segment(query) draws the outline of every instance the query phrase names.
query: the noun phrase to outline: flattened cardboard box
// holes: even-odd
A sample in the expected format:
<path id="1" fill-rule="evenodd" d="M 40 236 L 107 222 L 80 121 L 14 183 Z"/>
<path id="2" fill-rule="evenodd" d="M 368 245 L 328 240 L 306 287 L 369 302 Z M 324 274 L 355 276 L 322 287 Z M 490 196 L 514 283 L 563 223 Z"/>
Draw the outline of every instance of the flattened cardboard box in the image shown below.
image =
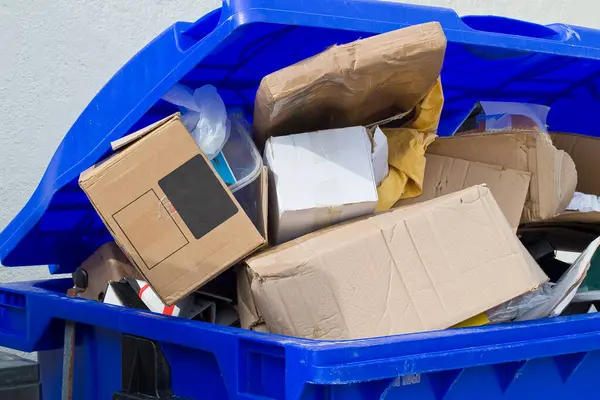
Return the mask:
<path id="1" fill-rule="evenodd" d="M 372 124 L 411 111 L 425 96 L 436 83 L 442 66 L 447 41 L 439 22 L 430 22 L 385 33 L 327 49 L 321 53 L 268 75 L 261 81 L 255 101 L 254 126 L 257 141 L 261 147 L 268 138 L 272 136 Z"/>
<path id="2" fill-rule="evenodd" d="M 500 207 L 515 232 L 518 228 L 529 187 L 531 174 L 527 172 L 514 170 L 495 165 L 474 162 L 455 158 L 440 156 L 432 154 L 426 154 L 426 164 L 422 194 L 414 198 L 401 200 L 396 203 L 395 207 L 419 203 L 451 193 L 479 184 L 487 184 Z"/>
<path id="3" fill-rule="evenodd" d="M 522 216 L 521 222 L 527 222 L 551 218 L 563 212 L 573 197 L 577 181 L 577 175 L 574 162 L 567 153 L 554 147 L 550 138 L 547 134 L 534 131 L 512 131 L 508 132 L 475 134 L 464 135 L 438 139 L 428 147 L 427 153 L 501 166 L 507 168 L 531 173 L 530 186 Z"/>
<path id="4" fill-rule="evenodd" d="M 116 241 L 163 301 L 168 305 L 172 305 L 265 243 L 265 241 L 189 134 L 176 114 L 112 144 L 119 152 L 81 174 L 79 183 Z"/>
<path id="5" fill-rule="evenodd" d="M 245 312 L 242 316 L 242 326 L 264 328 L 263 319 L 270 332 L 293 336 L 316 339 L 352 339 L 448 328 L 536 287 L 548 279 L 518 240 L 487 187 L 482 185 L 457 192 L 422 203 L 390 211 L 316 232 L 274 248 L 247 260 L 246 279 L 240 280 L 240 292 L 253 302 L 245 302 Z"/>
<path id="6" fill-rule="evenodd" d="M 577 191 L 582 193 L 600 196 L 600 139 L 593 137 L 574 134 L 562 133 L 553 133 L 551 135 L 553 142 L 557 148 L 563 150 L 570 155 L 574 162 L 577 170 Z M 566 212 L 552 219 L 556 221 L 596 224 L 600 224 L 600 212 Z"/>
<path id="7" fill-rule="evenodd" d="M 520 226 L 519 233 L 527 240 L 533 240 L 543 238 L 550 241 L 554 247 L 560 250 L 580 252 L 584 251 L 589 243 L 600 235 L 600 212 L 592 212 L 566 211 L 554 217 L 544 220 L 527 223 Z M 573 160 L 577 170 L 577 191 L 586 194 L 600 195 L 600 181 L 598 177 L 600 169 L 600 139 L 593 137 L 575 134 L 563 133 L 552 133 L 551 137 L 555 147 L 568 153 Z"/>

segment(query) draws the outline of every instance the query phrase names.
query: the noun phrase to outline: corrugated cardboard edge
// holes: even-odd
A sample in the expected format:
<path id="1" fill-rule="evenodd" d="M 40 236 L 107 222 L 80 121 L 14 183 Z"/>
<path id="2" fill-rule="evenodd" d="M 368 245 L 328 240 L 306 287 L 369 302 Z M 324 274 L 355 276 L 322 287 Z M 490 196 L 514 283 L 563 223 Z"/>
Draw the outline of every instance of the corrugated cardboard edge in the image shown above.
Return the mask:
<path id="1" fill-rule="evenodd" d="M 265 323 L 256 306 L 251 289 L 252 271 L 246 266 L 241 265 L 236 267 L 237 281 L 238 315 L 239 314 L 241 328 L 262 332 L 269 332 L 268 328 Z"/>
<path id="2" fill-rule="evenodd" d="M 81 173 L 79 179 L 79 186 L 83 189 L 89 188 L 92 185 L 102 176 L 97 173 L 105 170 L 110 168 L 117 163 L 131 151 L 131 147 L 127 146 L 143 138 L 147 137 L 150 133 L 154 133 L 176 121 L 180 121 L 180 114 L 176 113 L 159 121 L 111 143 L 112 150 L 117 152 L 109 157 L 93 165 Z"/>
<path id="3" fill-rule="evenodd" d="M 600 138 L 576 134 L 552 132 L 551 137 L 555 146 L 570 155 L 576 165 L 578 176 L 577 191 L 582 193 L 600 195 L 600 181 L 597 176 L 600 163 L 598 159 L 598 153 L 600 153 Z"/>
<path id="4" fill-rule="evenodd" d="M 525 223 L 554 217 L 564 211 L 571 199 L 575 189 L 577 176 L 574 162 L 567 153 L 556 148 L 547 134 L 536 131 L 518 130 L 509 130 L 496 133 L 476 133 L 440 138 L 427 149 L 429 153 L 453 157 L 453 155 L 436 149 L 436 142 L 447 141 L 474 140 L 472 139 L 483 140 L 487 137 L 501 135 L 517 142 L 522 150 L 526 150 L 528 170 L 531 174 L 530 189 L 526 201 L 521 222 Z M 540 188 L 553 188 L 553 192 L 540 193 Z M 548 153 L 552 150 L 553 158 L 540 156 Z"/>
<path id="5" fill-rule="evenodd" d="M 502 193 L 502 199 L 505 204 L 500 204 L 499 200 L 500 196 L 496 191 L 495 200 L 500 206 L 507 205 L 506 210 L 501 208 L 516 233 L 518 228 L 529 189 L 531 176 L 529 172 L 505 168 L 499 165 L 476 162 L 453 157 L 442 156 L 435 154 L 426 154 L 426 161 L 425 178 L 430 177 L 430 169 L 433 164 L 437 173 L 434 181 L 426 181 L 423 185 L 423 193 L 417 197 L 406 199 L 401 199 L 395 203 L 394 208 L 408 206 L 442 196 L 441 192 L 443 187 L 448 187 L 448 179 L 444 172 L 449 173 L 457 164 L 466 163 L 468 166 L 462 178 L 460 186 L 461 190 L 467 188 L 465 182 L 468 177 L 472 167 L 476 167 L 482 170 L 487 170 L 494 174 L 500 173 L 502 175 L 506 173 L 513 176 L 514 180 L 510 180 L 513 188 L 523 190 L 521 191 L 512 191 L 509 198 L 509 193 Z M 510 200 L 511 204 L 517 204 L 520 210 L 518 214 L 506 213 L 514 210 L 506 203 Z M 491 182 L 471 182 L 471 184 L 488 184 L 494 195 L 494 188 Z M 435 190 L 436 194 L 429 198 L 423 197 L 430 194 L 431 189 Z M 505 179 L 504 182 L 508 183 L 509 180 Z"/>
<path id="6" fill-rule="evenodd" d="M 267 327 L 254 302 L 250 287 L 251 275 L 251 270 L 244 265 L 236 265 L 237 285 L 238 311 L 240 319 L 241 328 L 262 332 L 269 332 Z M 268 188 L 269 172 L 267 167 L 263 165 L 260 178 L 261 190 L 261 210 L 262 214 L 261 223 L 262 225 L 259 230 L 264 236 L 267 242 L 261 247 L 255 251 L 259 251 L 268 246 Z"/>
<path id="7" fill-rule="evenodd" d="M 562 225 L 560 224 L 569 223 L 594 224 L 600 223 L 600 212 L 590 211 L 591 212 L 568 211 L 551 218 L 543 220 L 531 221 L 525 224 L 522 224 L 521 227 Z"/>
<path id="8" fill-rule="evenodd" d="M 111 143 L 111 147 L 114 152 L 125 146 L 135 141 L 149 133 L 154 130 L 168 123 L 173 120 L 177 120 L 180 119 L 180 113 L 175 113 L 141 129 L 135 132 L 125 136 L 112 142 Z"/>
<path id="9" fill-rule="evenodd" d="M 526 218 L 523 222 L 532 221 L 539 219 L 551 218 L 565 211 L 573 196 L 577 183 L 577 176 L 576 167 L 572 159 L 565 151 L 557 149 L 552 143 L 550 136 L 544 133 L 538 133 L 536 136 L 536 156 L 532 163 L 535 163 L 537 192 L 546 197 L 538 199 L 538 206 L 537 213 Z M 544 187 L 554 187 L 554 193 L 542 193 L 540 189 Z M 552 152 L 555 158 L 545 157 L 541 156 L 547 152 Z"/>

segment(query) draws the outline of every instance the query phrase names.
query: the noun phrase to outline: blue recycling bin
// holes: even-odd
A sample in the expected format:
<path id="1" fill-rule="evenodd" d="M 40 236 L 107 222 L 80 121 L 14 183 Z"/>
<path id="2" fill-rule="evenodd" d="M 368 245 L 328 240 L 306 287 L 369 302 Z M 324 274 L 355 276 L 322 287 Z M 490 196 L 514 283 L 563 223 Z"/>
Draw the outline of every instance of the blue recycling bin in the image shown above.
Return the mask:
<path id="1" fill-rule="evenodd" d="M 530 102 L 552 106 L 547 122 L 552 130 L 597 135 L 596 118 L 600 103 L 600 31 L 559 24 L 543 26 L 496 16 L 458 17 L 453 10 L 365 0 L 286 1 L 282 0 L 226 0 L 223 6 L 193 23 L 178 22 L 163 32 L 124 65 L 95 97 L 66 134 L 29 202 L 0 235 L 0 258 L 4 266 L 49 264 L 53 273 L 71 272 L 110 236 L 76 182 L 81 172 L 110 153 L 110 142 L 176 111 L 159 98 L 177 81 L 193 87 L 209 83 L 217 87 L 228 107 L 241 108 L 251 116 L 255 94 L 262 76 L 313 55 L 330 46 L 419 23 L 439 20 L 449 40 L 442 77 L 446 101 L 439 133 L 449 135 L 480 100 Z M 171 399 L 345 399 L 516 399 L 597 398 L 596 372 L 600 366 L 600 314 L 572 316 L 532 322 L 459 329 L 349 341 L 311 341 L 230 328 L 115 307 L 65 296 L 70 280 L 60 280 L 4 284 L 0 286 L 0 346 L 26 351 L 38 351 L 44 400 L 60 398 L 65 320 L 76 322 L 74 399 Z"/>

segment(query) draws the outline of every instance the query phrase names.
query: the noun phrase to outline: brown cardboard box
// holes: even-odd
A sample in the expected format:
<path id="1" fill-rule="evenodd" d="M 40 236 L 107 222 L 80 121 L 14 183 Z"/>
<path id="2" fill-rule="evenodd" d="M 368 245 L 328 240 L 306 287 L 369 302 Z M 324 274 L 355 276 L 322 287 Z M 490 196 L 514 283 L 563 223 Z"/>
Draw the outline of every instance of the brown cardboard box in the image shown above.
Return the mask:
<path id="1" fill-rule="evenodd" d="M 466 135 L 438 139 L 428 147 L 428 153 L 501 166 L 507 168 L 531 173 L 530 189 L 526 200 L 521 222 L 533 221 L 551 218 L 564 211 L 572 198 L 577 181 L 577 173 L 573 161 L 567 153 L 554 147 L 549 136 L 543 133 L 532 131 L 515 131 L 511 132 Z"/>
<path id="2" fill-rule="evenodd" d="M 80 293 L 80 296 L 87 299 L 101 301 L 108 282 L 111 281 L 119 281 L 123 278 L 132 278 L 137 279 L 141 278 L 140 274 L 123 253 L 115 242 L 108 242 L 103 245 L 94 252 L 80 267 L 86 271 L 88 276 L 88 286 L 84 292 Z"/>
<path id="3" fill-rule="evenodd" d="M 518 228 L 529 186 L 531 174 L 527 172 L 507 169 L 500 166 L 475 162 L 432 154 L 427 154 L 423 188 L 421 195 L 414 198 L 401 200 L 396 203 L 395 207 L 419 203 L 451 193 L 479 184 L 487 184 L 500 207 L 515 232 Z"/>
<path id="4" fill-rule="evenodd" d="M 487 186 L 481 185 L 408 207 L 400 208 L 316 232 L 274 248 L 248 259 L 244 279 L 240 279 L 240 292 L 245 292 L 244 302 L 250 297 L 255 307 L 249 306 L 242 318 L 243 327 L 260 326 L 263 319 L 271 332 L 312 339 L 353 339 L 447 328 L 534 288 L 548 279 L 518 240 Z"/>
<path id="5" fill-rule="evenodd" d="M 594 137 L 564 133 L 553 133 L 551 135 L 554 145 L 559 149 L 563 150 L 570 155 L 574 162 L 577 169 L 577 190 L 578 192 L 600 196 L 600 139 Z M 600 223 L 600 212 L 565 212 L 555 218 L 555 221 L 591 223 Z"/>
<path id="6" fill-rule="evenodd" d="M 560 250 L 582 252 L 596 237 L 600 236 L 600 212 L 586 212 L 566 211 L 550 219 L 525 224 L 520 227 L 519 232 L 524 241 L 534 242 L 538 240 L 548 240 L 554 248 Z M 554 144 L 557 148 L 565 151 L 572 157 L 577 169 L 577 191 L 588 194 L 600 195 L 600 180 L 598 176 L 600 168 L 600 139 L 587 136 L 564 133 L 552 133 L 551 136 Z"/>
<path id="7" fill-rule="evenodd" d="M 260 234 L 189 134 L 176 114 L 114 143 L 112 147 L 120 151 L 81 174 L 79 183 L 117 242 L 163 301 L 170 306 L 265 243 L 265 239 Z"/>
<path id="8" fill-rule="evenodd" d="M 317 55 L 266 76 L 262 80 L 255 100 L 254 129 L 257 141 L 261 146 L 271 136 L 371 124 L 412 110 L 424 97 L 435 84 L 440 73 L 446 46 L 446 38 L 439 23 L 431 22 L 378 35 L 339 46 L 334 46 Z"/>

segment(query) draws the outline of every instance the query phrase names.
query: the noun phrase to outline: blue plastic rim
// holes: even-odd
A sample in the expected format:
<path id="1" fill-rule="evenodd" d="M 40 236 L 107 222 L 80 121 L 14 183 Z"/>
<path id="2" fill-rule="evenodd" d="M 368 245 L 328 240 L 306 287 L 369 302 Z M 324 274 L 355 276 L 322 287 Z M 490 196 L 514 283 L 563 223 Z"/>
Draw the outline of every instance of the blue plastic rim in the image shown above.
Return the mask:
<path id="1" fill-rule="evenodd" d="M 177 81 L 193 87 L 209 83 L 215 85 L 229 108 L 241 108 L 251 117 L 255 94 L 261 78 L 269 73 L 313 55 L 331 46 L 406 26 L 432 21 L 440 21 L 449 40 L 442 77 L 446 101 L 439 132 L 442 136 L 451 133 L 477 100 L 523 101 L 551 105 L 552 109 L 548 121 L 552 129 L 590 134 L 596 133 L 590 118 L 572 118 L 576 115 L 587 115 L 597 107 L 600 66 L 600 34 L 593 30 L 557 24 L 544 26 L 497 17 L 466 17 L 461 20 L 453 10 L 365 0 L 325 0 L 317 2 L 294 2 L 271 0 L 232 0 L 194 23 L 177 22 L 151 42 L 135 56 L 111 79 L 86 108 L 66 135 L 52 159 L 37 189 L 23 209 L 0 235 L 0 259 L 5 266 L 50 264 L 52 272 L 71 272 L 110 236 L 77 184 L 78 174 L 110 153 L 110 142 L 176 110 L 159 98 Z"/>
<path id="2" fill-rule="evenodd" d="M 477 101 L 518 101 L 551 105 L 548 121 L 551 130 L 597 135 L 594 116 L 600 104 L 600 32 L 590 29 L 559 24 L 544 26 L 497 17 L 460 17 L 452 10 L 367 0 L 323 0 L 316 2 L 273 0 L 227 0 L 223 7 L 193 23 L 179 22 L 167 29 L 137 54 L 99 92 L 64 137 L 31 200 L 0 235 L 0 260 L 7 266 L 51 264 L 54 272 L 70 272 L 110 236 L 76 183 L 81 172 L 110 153 L 110 142 L 175 111 L 159 98 L 177 81 L 195 88 L 208 83 L 215 85 L 229 108 L 241 108 L 251 117 L 256 90 L 262 76 L 338 44 L 418 23 L 439 21 L 449 40 L 442 76 L 446 101 L 439 132 L 442 136 L 452 132 Z M 589 398 L 596 393 L 595 374 L 600 364 L 600 318 L 598 314 L 532 322 L 342 342 L 321 342 L 286 338 L 172 318 L 65 297 L 68 280 L 0 285 L 0 346 L 39 352 L 44 399 L 58 398 L 60 391 L 64 320 L 77 321 L 75 398 L 106 399 L 121 388 L 121 340 L 124 333 L 145 337 L 158 342 L 171 366 L 173 393 L 183 398 L 300 399 L 472 399 Z"/>
<path id="3" fill-rule="evenodd" d="M 595 377 L 600 363 L 600 314 L 576 316 L 504 325 L 459 329 L 349 341 L 313 341 L 260 333 L 181 319 L 67 297 L 62 294 L 71 284 L 69 279 L 40 282 L 12 283 L 0 288 L 0 345 L 26 351 L 38 350 L 44 399 L 58 399 L 60 392 L 64 319 L 77 322 L 76 370 L 74 399 L 110 399 L 113 393 L 121 390 L 121 341 L 123 333 L 156 340 L 170 364 L 173 394 L 190 399 L 287 399 L 291 400 L 322 399 L 416 399 L 421 400 L 594 398 L 597 388 Z"/>

